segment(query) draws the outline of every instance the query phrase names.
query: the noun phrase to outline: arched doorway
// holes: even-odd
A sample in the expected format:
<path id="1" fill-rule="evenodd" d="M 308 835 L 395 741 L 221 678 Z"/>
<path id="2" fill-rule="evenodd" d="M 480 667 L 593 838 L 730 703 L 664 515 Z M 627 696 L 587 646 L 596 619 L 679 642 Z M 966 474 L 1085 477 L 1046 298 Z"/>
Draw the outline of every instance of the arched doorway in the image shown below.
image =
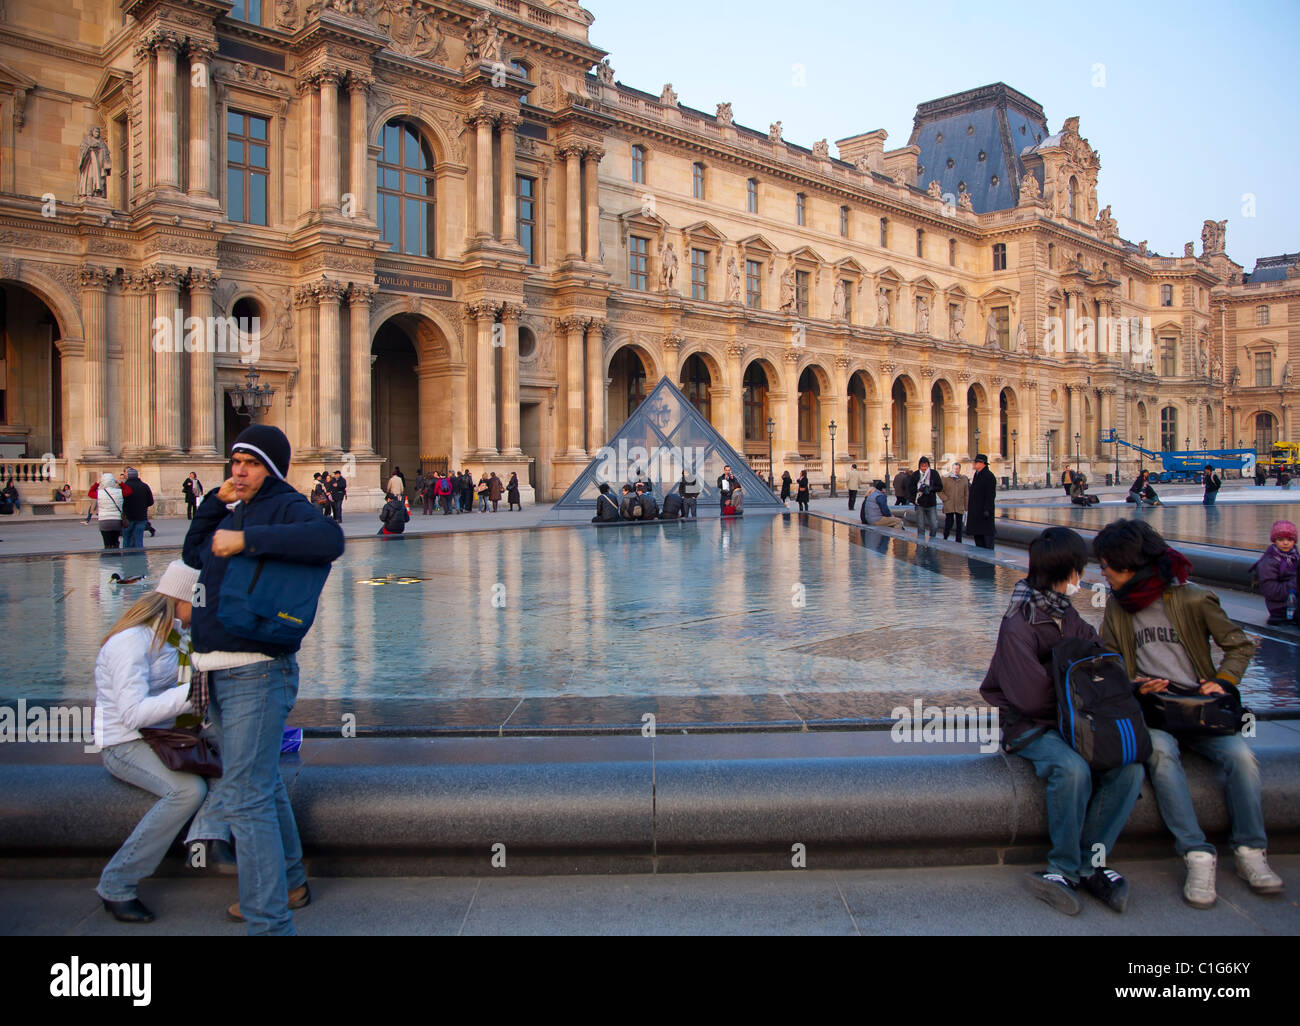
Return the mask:
<path id="1" fill-rule="evenodd" d="M 973 458 L 979 451 L 985 440 L 985 432 L 980 422 L 987 410 L 987 399 L 982 386 L 975 384 L 968 387 L 967 398 L 967 446 L 968 454 Z"/>
<path id="2" fill-rule="evenodd" d="M 420 452 L 420 403 L 417 353 L 414 342 L 401 322 L 406 318 L 391 318 L 380 327 L 372 343 L 372 390 L 373 444 L 377 453 L 386 458 L 380 472 L 380 482 L 386 482 L 396 467 L 401 467 L 411 481 L 424 458 L 444 459 L 450 456 L 449 452 Z M 437 469 L 447 470 L 445 465 Z"/>
<path id="3" fill-rule="evenodd" d="M 606 376 L 609 380 L 606 405 L 606 438 L 610 438 L 644 400 L 652 386 L 648 381 L 647 367 L 640 354 L 631 346 L 622 346 L 613 356 Z"/>
<path id="4" fill-rule="evenodd" d="M 909 420 L 907 406 L 909 395 L 904 381 L 901 377 L 895 381 L 891 390 L 891 434 L 889 443 L 893 456 L 904 462 L 910 458 L 909 447 Z"/>
<path id="5" fill-rule="evenodd" d="M 948 449 L 948 435 L 946 423 L 946 409 L 944 388 L 940 382 L 935 382 L 931 391 L 931 419 L 932 431 L 931 445 L 934 451 L 931 455 L 932 465 L 938 468 L 941 464 L 943 453 Z"/>
<path id="6" fill-rule="evenodd" d="M 1258 412 L 1255 417 L 1255 449 L 1259 458 L 1271 454 L 1272 446 L 1277 440 L 1277 421 L 1270 412 Z"/>
<path id="7" fill-rule="evenodd" d="M 820 455 L 820 402 L 821 388 L 816 374 L 811 366 L 802 371 L 798 384 L 798 451 L 803 457 L 817 459 Z"/>
<path id="8" fill-rule="evenodd" d="M 21 445 L 24 456 L 35 459 L 49 452 L 62 459 L 64 453 L 64 418 L 62 357 L 57 342 L 61 337 L 58 322 L 52 310 L 38 297 L 21 286 L 6 284 L 0 287 L 0 435 L 4 440 L 0 455 L 18 455 L 16 451 Z"/>
<path id="9" fill-rule="evenodd" d="M 766 457 L 768 448 L 768 433 L 767 428 L 769 379 L 761 363 L 755 360 L 745 371 L 743 381 L 743 435 L 745 454 Z"/>
<path id="10" fill-rule="evenodd" d="M 695 408 L 712 424 L 711 407 L 711 391 L 712 379 L 708 368 L 702 356 L 697 353 L 691 355 L 685 362 L 682 368 L 680 381 L 683 392 Z"/>
<path id="11" fill-rule="evenodd" d="M 1007 389 L 1003 389 L 999 395 L 999 454 L 1005 459 L 1010 452 L 1010 403 Z"/>
<path id="12" fill-rule="evenodd" d="M 847 433 L 848 439 L 847 449 L 852 459 L 865 460 L 868 449 L 866 421 L 867 387 L 866 380 L 862 372 L 856 372 L 849 378 L 847 403 L 848 417 Z"/>

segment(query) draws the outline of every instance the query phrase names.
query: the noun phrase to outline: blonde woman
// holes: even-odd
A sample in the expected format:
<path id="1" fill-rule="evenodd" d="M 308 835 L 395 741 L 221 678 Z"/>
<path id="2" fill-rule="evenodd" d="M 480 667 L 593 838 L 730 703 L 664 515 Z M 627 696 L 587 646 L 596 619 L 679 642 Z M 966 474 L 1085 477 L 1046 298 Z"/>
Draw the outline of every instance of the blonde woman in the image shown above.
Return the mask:
<path id="1" fill-rule="evenodd" d="M 120 780 L 159 796 L 160 800 L 148 811 L 102 872 L 97 889 L 107 911 L 121 922 L 148 923 L 154 916 L 137 896 L 138 882 L 154 873 L 179 831 L 203 803 L 208 788 L 202 776 L 169 770 L 139 733 L 140 727 L 170 727 L 178 715 L 192 711 L 189 701 L 190 660 L 188 628 L 192 612 L 191 601 L 200 572 L 177 560 L 168 565 L 155 591 L 138 599 L 109 631 L 103 641 L 94 668 L 96 692 L 96 743 L 101 747 L 105 768 Z"/>

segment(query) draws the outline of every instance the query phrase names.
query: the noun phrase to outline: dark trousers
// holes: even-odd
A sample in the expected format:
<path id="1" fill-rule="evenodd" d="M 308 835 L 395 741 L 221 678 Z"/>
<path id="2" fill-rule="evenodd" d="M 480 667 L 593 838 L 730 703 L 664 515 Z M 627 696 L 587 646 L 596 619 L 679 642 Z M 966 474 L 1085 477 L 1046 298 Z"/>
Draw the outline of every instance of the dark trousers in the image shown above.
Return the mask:
<path id="1" fill-rule="evenodd" d="M 899 506 L 906 504 L 904 496 L 900 494 L 896 493 L 894 505 Z"/>
<path id="2" fill-rule="evenodd" d="M 848 490 L 848 509 L 851 511 L 855 509 L 855 505 L 857 494 L 857 490 Z"/>
<path id="3" fill-rule="evenodd" d="M 943 535 L 944 539 L 947 540 L 955 521 L 956 541 L 958 544 L 962 544 L 963 517 L 963 513 L 951 512 L 946 512 Z"/>
<path id="4" fill-rule="evenodd" d="M 977 547 L 990 550 L 994 549 L 994 544 L 992 536 L 979 534 L 973 535 Z"/>
<path id="5" fill-rule="evenodd" d="M 335 496 L 332 501 L 332 510 L 334 521 L 341 523 L 341 510 L 343 502 L 343 496 Z"/>
<path id="6" fill-rule="evenodd" d="M 186 495 L 186 510 L 187 520 L 192 520 L 196 509 L 196 501 L 193 495 Z"/>

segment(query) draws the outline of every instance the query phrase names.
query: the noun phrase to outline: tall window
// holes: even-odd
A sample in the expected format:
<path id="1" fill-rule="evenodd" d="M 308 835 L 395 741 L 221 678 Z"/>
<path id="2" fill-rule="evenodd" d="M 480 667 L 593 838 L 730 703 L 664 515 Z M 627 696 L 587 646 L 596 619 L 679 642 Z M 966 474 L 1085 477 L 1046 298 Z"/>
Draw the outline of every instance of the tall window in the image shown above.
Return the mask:
<path id="1" fill-rule="evenodd" d="M 848 237 L 849 233 L 849 207 L 843 204 L 840 208 L 840 233 L 842 237 Z"/>
<path id="2" fill-rule="evenodd" d="M 649 240 L 643 237 L 631 236 L 629 240 L 629 284 L 632 289 L 644 291 L 648 289 L 648 252 Z"/>
<path id="3" fill-rule="evenodd" d="M 852 322 L 852 305 L 853 283 L 849 280 L 844 280 L 840 282 L 844 292 L 844 314 L 847 321 Z"/>
<path id="4" fill-rule="evenodd" d="M 1160 305 L 1163 307 L 1173 307 L 1173 286 L 1170 284 L 1162 284 L 1160 287 Z"/>
<path id="5" fill-rule="evenodd" d="M 1176 373 L 1176 339 L 1171 337 L 1165 337 L 1160 339 L 1161 375 L 1165 377 L 1173 377 Z"/>
<path id="6" fill-rule="evenodd" d="M 517 176 L 516 192 L 517 196 L 517 220 L 519 241 L 526 254 L 526 262 L 530 265 L 537 265 L 536 178 L 524 176 Z"/>
<path id="7" fill-rule="evenodd" d="M 948 258 L 950 266 L 956 266 L 956 257 L 957 245 L 955 239 L 950 239 L 948 245 Z"/>
<path id="8" fill-rule="evenodd" d="M 1255 418 L 1256 434 L 1255 447 L 1259 455 L 1271 453 L 1273 444 L 1277 441 L 1276 430 L 1276 421 L 1272 414 L 1267 412 L 1259 412 Z"/>
<path id="9" fill-rule="evenodd" d="M 1009 306 L 1000 306 L 993 309 L 997 331 L 998 345 L 1003 350 L 1008 350 L 1010 346 L 1009 321 Z"/>
<path id="10" fill-rule="evenodd" d="M 1256 387 L 1272 386 L 1273 382 L 1272 367 L 1272 354 L 1267 352 L 1260 352 L 1255 355 L 1255 383 Z"/>
<path id="11" fill-rule="evenodd" d="M 256 25 L 260 25 L 262 20 L 261 16 L 262 0 L 235 0 L 228 16 L 232 19 L 246 22 Z"/>
<path id="12" fill-rule="evenodd" d="M 708 251 L 701 249 L 691 248 L 691 290 L 693 299 L 708 300 L 708 268 L 707 263 Z"/>
<path id="13" fill-rule="evenodd" d="M 1269 323 L 1269 308 L 1266 304 L 1256 307 L 1256 322 L 1258 326 L 1267 326 Z"/>
<path id="14" fill-rule="evenodd" d="M 806 195 L 802 193 L 797 193 L 795 198 L 796 202 L 795 210 L 796 216 L 796 224 L 802 226 L 806 226 L 806 206 L 807 204 Z"/>
<path id="15" fill-rule="evenodd" d="M 795 287 L 796 309 L 799 315 L 805 317 L 809 316 L 810 271 L 796 271 L 795 278 Z"/>
<path id="16" fill-rule="evenodd" d="M 762 262 L 753 260 L 746 260 L 745 266 L 746 280 L 746 306 L 752 309 L 761 309 L 762 294 L 761 285 L 761 278 Z"/>
<path id="17" fill-rule="evenodd" d="M 118 181 L 118 207 L 123 210 L 128 209 L 130 199 L 129 146 L 128 118 L 124 116 L 116 120 L 118 149 L 116 155 L 118 163 L 119 173 L 116 177 Z"/>
<path id="18" fill-rule="evenodd" d="M 811 368 L 806 368 L 801 376 L 798 385 L 798 440 L 800 451 L 815 454 L 819 451 L 819 387 L 816 376 Z"/>
<path id="19" fill-rule="evenodd" d="M 767 437 L 766 423 L 768 382 L 764 370 L 758 362 L 754 362 L 745 371 L 743 382 L 743 402 L 744 440 L 748 442 L 757 442 L 766 441 Z"/>
<path id="20" fill-rule="evenodd" d="M 704 361 L 697 352 L 687 359 L 682 371 L 681 382 L 684 392 L 688 399 L 707 420 L 711 420 L 711 377 Z"/>
<path id="21" fill-rule="evenodd" d="M 916 229 L 916 255 L 919 259 L 924 257 L 924 229 Z"/>
<path id="22" fill-rule="evenodd" d="M 1178 450 L 1177 412 L 1175 408 L 1168 406 L 1161 409 L 1161 449 L 1166 452 Z"/>
<path id="23" fill-rule="evenodd" d="M 639 145 L 632 146 L 632 182 L 638 184 L 645 184 L 647 180 L 646 175 L 646 151 L 644 147 Z"/>
<path id="24" fill-rule="evenodd" d="M 268 225 L 267 195 L 268 191 L 268 119 L 231 110 L 227 116 L 227 218 L 232 221 L 263 225 Z"/>
<path id="25" fill-rule="evenodd" d="M 698 162 L 693 164 L 692 171 L 692 195 L 694 199 L 701 200 L 705 199 L 705 168 L 703 164 Z"/>
<path id="26" fill-rule="evenodd" d="M 1007 266 L 1007 258 L 1006 245 L 1003 243 L 993 244 L 993 271 L 1005 270 Z"/>
<path id="27" fill-rule="evenodd" d="M 512 60 L 510 64 L 511 71 L 516 75 L 526 80 L 530 79 L 530 70 L 529 66 L 518 60 Z M 528 94 L 523 94 L 520 98 L 520 104 L 524 106 L 528 105 Z"/>
<path id="28" fill-rule="evenodd" d="M 1048 267 L 1050 269 L 1055 269 L 1055 247 L 1054 243 L 1049 243 L 1047 255 Z"/>
<path id="29" fill-rule="evenodd" d="M 377 216 L 383 240 L 395 251 L 412 255 L 435 256 L 435 177 L 433 156 L 429 146 L 411 125 L 398 119 L 384 125 L 381 137 L 381 150 L 378 160 Z"/>
<path id="30" fill-rule="evenodd" d="M 757 179 L 751 178 L 747 180 L 747 212 L 756 214 L 758 211 L 758 183 Z"/>
<path id="31" fill-rule="evenodd" d="M 879 243 L 881 248 L 888 248 L 888 231 L 889 225 L 888 218 L 882 217 L 880 220 L 880 228 Z"/>

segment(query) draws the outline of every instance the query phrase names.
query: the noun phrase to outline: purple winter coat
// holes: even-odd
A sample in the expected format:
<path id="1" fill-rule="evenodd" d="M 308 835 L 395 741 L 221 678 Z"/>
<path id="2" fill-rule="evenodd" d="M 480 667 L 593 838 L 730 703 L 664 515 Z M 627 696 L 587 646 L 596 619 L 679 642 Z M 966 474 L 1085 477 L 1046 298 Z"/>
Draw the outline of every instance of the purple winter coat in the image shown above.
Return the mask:
<path id="1" fill-rule="evenodd" d="M 1287 601 L 1289 593 L 1297 590 L 1297 571 L 1300 566 L 1300 549 L 1295 548 L 1289 553 L 1282 553 L 1275 544 L 1271 544 L 1254 566 L 1258 577 L 1260 589 L 1265 599 L 1270 618 L 1284 618 L 1287 614 Z"/>
<path id="2" fill-rule="evenodd" d="M 1096 631 L 1071 606 L 1060 628 L 1051 617 L 1034 607 L 1028 620 L 1021 609 L 1013 610 L 1003 617 L 994 654 L 980 690 L 983 699 L 998 709 L 1004 744 L 1011 745 L 1021 734 L 1040 726 L 1056 727 L 1057 703 L 1051 665 L 1051 649 L 1065 638 L 1100 640 Z"/>

